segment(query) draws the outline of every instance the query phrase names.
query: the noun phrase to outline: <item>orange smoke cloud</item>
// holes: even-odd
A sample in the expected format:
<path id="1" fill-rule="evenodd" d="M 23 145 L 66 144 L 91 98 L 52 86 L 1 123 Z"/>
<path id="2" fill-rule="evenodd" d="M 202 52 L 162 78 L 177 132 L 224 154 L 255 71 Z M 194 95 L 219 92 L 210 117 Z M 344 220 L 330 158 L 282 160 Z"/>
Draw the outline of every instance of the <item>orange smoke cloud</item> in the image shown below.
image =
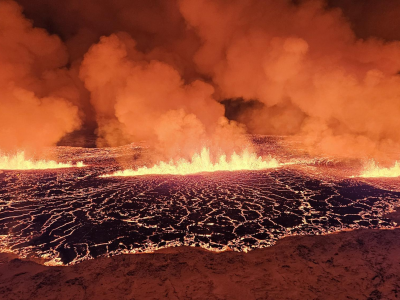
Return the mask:
<path id="1" fill-rule="evenodd" d="M 241 116 L 240 120 L 248 124 L 254 131 L 287 134 L 295 133 L 304 135 L 311 151 L 327 154 L 353 156 L 375 156 L 381 150 L 398 145 L 400 141 L 399 125 L 400 99 L 400 42 L 385 42 L 375 39 L 361 40 L 357 38 L 339 9 L 327 9 L 323 1 L 311 0 L 295 5 L 288 1 L 244 1 L 181 0 L 180 5 L 181 11 L 189 24 L 195 28 L 203 41 L 203 45 L 195 55 L 195 61 L 201 71 L 211 76 L 222 98 L 233 98 L 256 99 L 264 104 L 264 109 Z M 268 119 L 263 123 L 259 119 Z"/>
<path id="2" fill-rule="evenodd" d="M 147 140 L 156 143 L 158 149 L 169 155 L 192 155 L 206 145 L 218 149 L 226 148 L 227 143 L 231 149 L 236 140 L 232 135 L 223 139 L 221 131 L 228 130 L 236 132 L 239 139 L 245 139 L 242 135 L 243 129 L 234 123 L 224 120 L 224 107 L 213 99 L 214 87 L 202 81 L 196 80 L 186 84 L 180 74 L 173 66 L 162 61 L 152 59 L 153 53 L 145 54 L 136 50 L 136 43 L 126 34 L 119 34 L 106 37 L 102 37 L 99 43 L 93 46 L 85 56 L 81 69 L 81 77 L 92 96 L 91 100 L 97 114 L 101 144 L 115 145 L 131 141 Z"/>
<path id="3" fill-rule="evenodd" d="M 22 16 L 20 7 L 11 1 L 0 1 L 0 152 L 18 149 L 34 149 L 55 144 L 65 133 L 70 132 L 77 128 L 80 123 L 78 115 L 78 109 L 68 101 L 77 96 L 69 86 L 66 71 L 59 69 L 67 63 L 67 53 L 59 37 L 51 36 L 41 29 L 33 28 L 31 23 Z M 57 87 L 53 85 L 61 80 L 65 80 Z"/>

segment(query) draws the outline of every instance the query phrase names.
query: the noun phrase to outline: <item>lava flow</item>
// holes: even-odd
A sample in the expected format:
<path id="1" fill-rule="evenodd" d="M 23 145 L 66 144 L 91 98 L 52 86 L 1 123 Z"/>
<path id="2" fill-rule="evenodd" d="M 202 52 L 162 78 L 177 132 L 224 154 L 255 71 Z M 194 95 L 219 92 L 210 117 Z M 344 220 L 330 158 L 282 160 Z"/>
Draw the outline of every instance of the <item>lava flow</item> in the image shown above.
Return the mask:
<path id="1" fill-rule="evenodd" d="M 162 162 L 150 168 L 145 166 L 135 170 L 129 169 L 115 172 L 111 174 L 100 176 L 103 177 L 130 176 L 153 175 L 159 174 L 172 175 L 186 175 L 206 172 L 227 171 L 254 170 L 259 170 L 280 167 L 282 164 L 275 159 L 270 157 L 266 160 L 252 152 L 245 150 L 240 155 L 235 153 L 232 154 L 228 161 L 225 154 L 220 156 L 217 162 L 213 163 L 211 158 L 209 149 L 203 148 L 200 154 L 194 154 L 190 161 L 183 159 L 178 160 L 177 162 L 171 161 L 167 163 Z"/>
<path id="2" fill-rule="evenodd" d="M 24 152 L 20 152 L 12 156 L 6 155 L 0 156 L 0 170 L 30 170 L 53 169 L 65 168 L 78 167 L 82 167 L 84 166 L 83 162 L 77 162 L 75 165 L 71 163 L 62 163 L 50 160 L 49 161 L 43 160 L 31 160 L 26 158 Z"/>

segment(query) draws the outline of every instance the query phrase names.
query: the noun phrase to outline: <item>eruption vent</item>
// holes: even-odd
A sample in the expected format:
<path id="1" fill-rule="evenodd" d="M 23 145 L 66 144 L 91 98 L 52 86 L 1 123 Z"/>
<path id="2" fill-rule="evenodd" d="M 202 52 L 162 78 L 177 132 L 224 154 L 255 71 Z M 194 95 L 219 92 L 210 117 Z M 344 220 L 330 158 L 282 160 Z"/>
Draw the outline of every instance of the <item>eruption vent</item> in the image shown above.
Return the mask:
<path id="1" fill-rule="evenodd" d="M 77 162 L 75 165 L 71 163 L 60 163 L 55 161 L 35 160 L 37 161 L 31 160 L 26 158 L 24 152 L 20 152 L 15 155 L 11 156 L 5 155 L 0 156 L 0 170 L 30 170 L 53 169 L 65 168 L 78 167 L 82 167 L 84 166 L 83 162 Z"/>
<path id="2" fill-rule="evenodd" d="M 214 164 L 211 158 L 209 149 L 203 148 L 200 154 L 194 154 L 190 161 L 183 159 L 178 160 L 176 163 L 172 161 L 168 163 L 162 162 L 150 168 L 144 167 L 134 170 L 130 169 L 119 171 L 109 175 L 104 175 L 101 177 L 128 176 L 155 175 L 156 174 L 185 175 L 205 172 L 228 171 L 251 170 L 258 170 L 272 168 L 276 168 L 282 165 L 275 158 L 270 158 L 267 160 L 263 160 L 261 156 L 257 158 L 257 155 L 246 150 L 239 155 L 234 152 L 228 161 L 226 155 L 221 155 L 218 160 Z"/>
<path id="3" fill-rule="evenodd" d="M 359 177 L 368 178 L 390 177 L 399 177 L 400 175 L 400 162 L 396 161 L 393 167 L 386 168 L 382 167 L 379 167 L 378 163 L 377 165 L 374 160 L 370 160 L 366 166 L 363 172 Z"/>

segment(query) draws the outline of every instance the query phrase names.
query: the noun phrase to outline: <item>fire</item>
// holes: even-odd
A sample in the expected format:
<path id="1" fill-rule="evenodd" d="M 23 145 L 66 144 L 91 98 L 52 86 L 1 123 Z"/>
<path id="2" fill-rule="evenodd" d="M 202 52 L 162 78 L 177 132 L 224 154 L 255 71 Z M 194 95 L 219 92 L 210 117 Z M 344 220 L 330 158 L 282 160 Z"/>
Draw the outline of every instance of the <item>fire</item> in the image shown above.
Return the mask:
<path id="1" fill-rule="evenodd" d="M 211 158 L 209 149 L 203 148 L 200 154 L 194 154 L 190 161 L 183 159 L 178 160 L 177 162 L 171 161 L 167 163 L 166 162 L 162 162 L 150 168 L 145 166 L 135 170 L 129 169 L 112 173 L 114 174 L 103 175 L 100 177 L 129 176 L 154 175 L 156 174 L 185 175 L 205 172 L 228 171 L 251 170 L 257 170 L 280 167 L 282 164 L 272 157 L 267 160 L 263 160 L 263 158 L 247 150 L 243 151 L 241 155 L 233 153 L 228 161 L 226 155 L 221 155 L 217 161 L 218 162 L 213 163 Z"/>
<path id="2" fill-rule="evenodd" d="M 77 162 L 75 165 L 71 163 L 60 163 L 52 160 L 48 161 L 42 160 L 31 160 L 26 158 L 24 152 L 20 152 L 12 156 L 6 155 L 0 155 L 0 170 L 26 170 L 49 169 L 67 168 L 76 167 L 82 167 L 84 166 L 83 162 Z"/>
<path id="3" fill-rule="evenodd" d="M 400 162 L 396 161 L 393 167 L 387 168 L 383 168 L 376 164 L 374 160 L 370 160 L 366 166 L 363 172 L 359 177 L 369 178 L 386 177 L 399 177 L 400 175 Z"/>

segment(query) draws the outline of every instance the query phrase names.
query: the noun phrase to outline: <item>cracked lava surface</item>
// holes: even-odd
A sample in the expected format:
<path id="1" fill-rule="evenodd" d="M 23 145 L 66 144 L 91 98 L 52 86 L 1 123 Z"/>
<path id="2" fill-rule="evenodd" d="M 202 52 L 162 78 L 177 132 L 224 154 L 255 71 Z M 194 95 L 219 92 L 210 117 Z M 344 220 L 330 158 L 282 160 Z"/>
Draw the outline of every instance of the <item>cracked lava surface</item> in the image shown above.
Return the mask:
<path id="1" fill-rule="evenodd" d="M 205 173 L 185 176 L 157 175 L 134 177 L 118 177 L 100 178 L 99 176 L 119 169 L 125 157 L 131 157 L 142 150 L 131 147 L 94 149 L 59 147 L 55 150 L 61 160 L 74 158 L 85 163 L 86 167 L 50 170 L 10 171 L 0 171 L 0 246 L 2 251 L 13 252 L 25 257 L 44 258 L 49 265 L 74 264 L 87 259 L 124 253 L 150 252 L 165 247 L 182 245 L 199 246 L 210 250 L 221 251 L 225 250 L 244 251 L 271 246 L 279 239 L 289 235 L 324 234 L 348 229 L 367 228 L 392 228 L 397 224 L 382 216 L 400 205 L 400 193 L 394 189 L 385 187 L 385 180 L 370 181 L 342 176 L 332 176 L 325 174 L 322 167 L 317 164 L 292 165 L 275 169 L 249 171 Z"/>

